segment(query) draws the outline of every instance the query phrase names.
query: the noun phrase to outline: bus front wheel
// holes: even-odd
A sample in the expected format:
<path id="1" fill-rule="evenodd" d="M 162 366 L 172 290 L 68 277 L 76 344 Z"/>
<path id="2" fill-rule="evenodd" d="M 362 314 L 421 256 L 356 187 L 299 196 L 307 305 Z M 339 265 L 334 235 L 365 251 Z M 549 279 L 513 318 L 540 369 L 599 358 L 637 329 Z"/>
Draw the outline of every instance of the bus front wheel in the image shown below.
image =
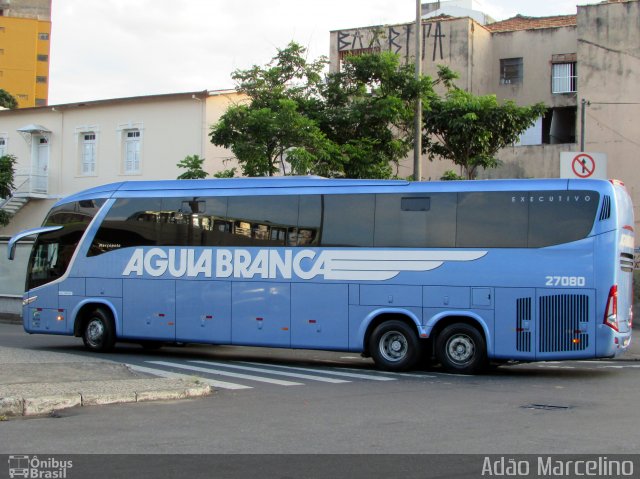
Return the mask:
<path id="1" fill-rule="evenodd" d="M 486 367 L 487 361 L 485 340 L 482 335 L 477 329 L 470 325 L 465 323 L 455 323 L 444 328 L 437 338 L 435 345 L 437 358 L 445 370 L 454 373 L 471 374 L 479 372 Z"/>
<path id="2" fill-rule="evenodd" d="M 420 357 L 420 345 L 416 335 L 412 328 L 402 321 L 394 320 L 384 322 L 377 326 L 370 337 L 369 348 L 370 353 L 377 367 L 384 370 L 393 371 L 403 371 L 412 368 L 416 363 Z"/>
<path id="3" fill-rule="evenodd" d="M 115 330 L 113 320 L 110 314 L 101 309 L 95 309 L 89 316 L 85 324 L 83 332 L 83 341 L 86 348 L 92 351 L 99 352 L 107 352 L 114 348 L 115 342 Z"/>

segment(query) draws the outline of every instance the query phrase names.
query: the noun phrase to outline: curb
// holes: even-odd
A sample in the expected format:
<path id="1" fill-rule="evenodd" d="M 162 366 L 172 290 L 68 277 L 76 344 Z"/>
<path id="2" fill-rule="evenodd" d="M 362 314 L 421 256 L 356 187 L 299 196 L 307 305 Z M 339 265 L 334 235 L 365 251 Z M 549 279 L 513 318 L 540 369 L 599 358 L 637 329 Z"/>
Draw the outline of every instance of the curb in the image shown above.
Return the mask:
<path id="1" fill-rule="evenodd" d="M 51 395 L 35 396 L 28 396 L 0 397 L 0 421 L 6 417 L 27 416 L 36 416 L 50 414 L 56 411 L 73 407 L 143 402 L 162 400 L 176 400 L 207 396 L 214 392 L 209 384 L 186 383 L 172 386 L 161 389 L 145 389 L 117 392 L 93 392 L 63 393 Z M 131 381 L 124 380 L 117 383 L 126 383 L 130 385 Z"/>

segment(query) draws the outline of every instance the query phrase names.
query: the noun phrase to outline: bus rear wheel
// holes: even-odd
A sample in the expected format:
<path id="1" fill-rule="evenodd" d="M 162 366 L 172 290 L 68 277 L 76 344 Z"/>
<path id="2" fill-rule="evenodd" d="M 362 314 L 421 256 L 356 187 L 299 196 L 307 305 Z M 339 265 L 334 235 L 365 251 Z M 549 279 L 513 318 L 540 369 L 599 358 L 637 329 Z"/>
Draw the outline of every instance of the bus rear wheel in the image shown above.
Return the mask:
<path id="1" fill-rule="evenodd" d="M 392 320 L 384 322 L 377 326 L 370 337 L 369 348 L 370 353 L 377 367 L 384 370 L 393 371 L 404 371 L 413 367 L 420 357 L 420 343 L 413 329 L 404 322 L 396 320 Z"/>
<path id="2" fill-rule="evenodd" d="M 483 335 L 474 327 L 465 323 L 455 323 L 444 328 L 437 338 L 435 345 L 437 358 L 445 370 L 452 373 L 471 374 L 479 372 L 487 366 L 486 344 Z"/>
<path id="3" fill-rule="evenodd" d="M 91 312 L 85 323 L 82 337 L 85 346 L 88 350 L 96 352 L 107 352 L 113 349 L 115 342 L 115 329 L 112 315 L 100 308 Z"/>

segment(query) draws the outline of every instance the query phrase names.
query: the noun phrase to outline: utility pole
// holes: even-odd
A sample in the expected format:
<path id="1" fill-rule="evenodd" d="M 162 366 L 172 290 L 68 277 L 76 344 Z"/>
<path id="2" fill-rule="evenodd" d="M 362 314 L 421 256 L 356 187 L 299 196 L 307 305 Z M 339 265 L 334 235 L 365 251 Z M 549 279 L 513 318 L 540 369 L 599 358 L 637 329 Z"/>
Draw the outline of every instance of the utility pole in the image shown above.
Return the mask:
<path id="1" fill-rule="evenodd" d="M 583 98 L 581 101 L 581 123 L 580 146 L 580 151 L 584 153 L 585 143 L 585 116 L 586 106 L 590 105 L 590 102 Z"/>
<path id="2" fill-rule="evenodd" d="M 414 121 L 414 181 L 420 181 L 422 177 L 421 164 L 422 136 L 422 101 L 420 93 L 416 101 Z M 422 15 L 421 0 L 416 0 L 416 15 L 415 38 L 415 72 L 416 80 L 419 82 L 422 74 L 422 46 L 421 41 L 422 33 Z"/>

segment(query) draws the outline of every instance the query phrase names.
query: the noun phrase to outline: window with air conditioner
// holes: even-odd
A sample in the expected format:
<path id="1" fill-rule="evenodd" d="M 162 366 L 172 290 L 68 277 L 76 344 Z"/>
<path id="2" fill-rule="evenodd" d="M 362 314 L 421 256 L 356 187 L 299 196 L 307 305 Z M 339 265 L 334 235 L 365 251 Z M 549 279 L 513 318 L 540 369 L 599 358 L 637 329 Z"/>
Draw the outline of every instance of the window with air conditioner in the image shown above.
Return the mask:
<path id="1" fill-rule="evenodd" d="M 516 58 L 500 59 L 500 83 L 504 85 L 517 84 L 522 83 L 523 75 L 523 58 Z"/>

